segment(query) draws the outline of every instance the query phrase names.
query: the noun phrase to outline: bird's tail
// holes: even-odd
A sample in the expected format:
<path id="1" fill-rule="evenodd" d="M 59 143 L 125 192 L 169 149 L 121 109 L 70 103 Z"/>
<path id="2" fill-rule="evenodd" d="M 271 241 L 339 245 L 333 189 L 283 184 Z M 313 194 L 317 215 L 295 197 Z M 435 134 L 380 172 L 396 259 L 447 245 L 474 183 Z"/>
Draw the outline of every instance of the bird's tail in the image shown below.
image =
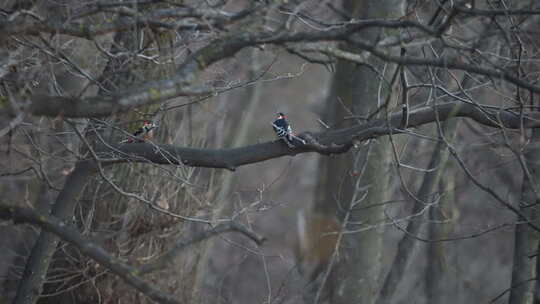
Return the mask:
<path id="1" fill-rule="evenodd" d="M 119 142 L 121 144 L 128 143 L 132 143 L 133 141 L 133 139 L 131 138 L 127 138 Z"/>

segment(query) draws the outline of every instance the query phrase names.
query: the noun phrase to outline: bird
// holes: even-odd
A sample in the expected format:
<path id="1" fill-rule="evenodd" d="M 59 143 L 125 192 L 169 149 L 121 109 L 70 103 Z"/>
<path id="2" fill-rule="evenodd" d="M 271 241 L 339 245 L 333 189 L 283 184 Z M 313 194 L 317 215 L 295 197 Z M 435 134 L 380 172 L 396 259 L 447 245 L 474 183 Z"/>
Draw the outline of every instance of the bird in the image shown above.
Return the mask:
<path id="1" fill-rule="evenodd" d="M 142 123 L 144 124 L 128 138 L 122 141 L 121 143 L 125 143 L 144 142 L 150 139 L 153 135 L 153 130 L 158 126 L 151 121 L 146 120 Z"/>
<path id="2" fill-rule="evenodd" d="M 286 119 L 287 118 L 285 114 L 278 111 L 276 119 L 272 123 L 272 127 L 278 138 L 282 139 L 290 148 L 294 148 L 302 144 L 307 144 L 303 139 L 296 136 L 294 134 L 291 126 Z"/>

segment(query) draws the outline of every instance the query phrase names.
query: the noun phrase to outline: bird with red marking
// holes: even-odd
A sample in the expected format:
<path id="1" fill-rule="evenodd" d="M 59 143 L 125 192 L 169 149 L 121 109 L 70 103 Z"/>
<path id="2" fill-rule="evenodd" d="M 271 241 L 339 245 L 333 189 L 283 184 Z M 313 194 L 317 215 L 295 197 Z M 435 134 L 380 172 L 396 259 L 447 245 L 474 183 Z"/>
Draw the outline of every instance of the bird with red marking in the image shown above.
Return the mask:
<path id="1" fill-rule="evenodd" d="M 278 112 L 276 119 L 272 123 L 272 127 L 278 138 L 282 139 L 290 148 L 294 148 L 306 144 L 305 140 L 295 135 L 290 124 L 288 123 L 286 115 L 282 112 Z"/>
<path id="2" fill-rule="evenodd" d="M 123 143 L 132 143 L 137 142 L 139 143 L 144 142 L 152 138 L 153 137 L 154 129 L 158 126 L 151 121 L 146 120 L 142 123 L 144 124 L 128 138 L 120 142 Z"/>

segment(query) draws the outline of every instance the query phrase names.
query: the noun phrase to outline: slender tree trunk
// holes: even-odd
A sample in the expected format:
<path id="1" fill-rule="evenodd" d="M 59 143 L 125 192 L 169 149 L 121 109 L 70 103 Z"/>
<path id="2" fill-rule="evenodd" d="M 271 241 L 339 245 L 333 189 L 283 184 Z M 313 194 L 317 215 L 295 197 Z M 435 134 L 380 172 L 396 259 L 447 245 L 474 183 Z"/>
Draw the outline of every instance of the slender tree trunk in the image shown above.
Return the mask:
<path id="1" fill-rule="evenodd" d="M 46 282 L 48 270 L 53 256 L 60 240 L 57 236 L 51 233 L 42 231 L 39 236 L 27 260 L 24 271 L 19 283 L 14 303 L 19 304 L 26 303 L 24 304 L 36 303 L 43 290 L 43 286 Z M 95 173 L 95 165 L 90 161 L 81 161 L 76 164 L 74 169 L 68 177 L 52 209 L 52 215 L 67 222 L 72 219 L 75 207 L 78 199 L 91 176 Z M 123 77 L 115 77 L 105 84 L 106 87 L 112 90 L 125 80 Z M 114 70 L 118 68 L 118 63 L 111 58 L 103 72 L 114 74 Z M 129 32 L 117 34 L 115 38 L 123 42 L 132 41 L 132 37 L 128 37 Z M 83 87 L 83 84 L 78 84 L 79 89 Z M 89 141 L 94 142 L 91 135 Z M 98 92 L 104 94 L 103 89 Z"/>
<path id="2" fill-rule="evenodd" d="M 510 298 L 509 304 L 532 304 L 535 300 L 535 283 L 530 279 L 534 279 L 537 275 L 536 265 L 538 260 L 536 256 L 529 257 L 537 253 L 539 242 L 539 234 L 533 230 L 526 224 L 518 224 L 515 231 L 514 250 L 514 261 L 513 265 Z M 538 206 L 537 195 L 533 189 L 538 189 L 537 181 L 540 181 L 540 130 L 534 129 L 528 146 L 524 156 L 525 162 L 533 180 L 530 180 L 528 176 L 524 174 L 521 199 L 519 204 L 520 210 L 529 220 L 536 221 L 539 219 L 537 210 Z"/>
<path id="3" fill-rule="evenodd" d="M 535 281 L 534 298 L 534 304 L 540 304 L 540 281 L 537 276 Z M 536 264 L 535 268 L 536 274 L 539 274 L 540 272 L 540 258 L 539 260 L 537 256 L 536 259 Z M 540 242 L 537 242 L 538 246 L 536 249 L 536 254 L 538 255 L 540 252 Z"/>
<path id="4" fill-rule="evenodd" d="M 42 231 L 32 250 L 30 255 L 27 260 L 24 271 L 17 290 L 17 294 L 14 303 L 17 304 L 32 304 L 36 302 L 41 294 L 51 260 L 53 255 L 60 240 L 57 236 L 49 232 Z M 68 223 L 73 214 L 77 199 L 86 184 L 87 180 L 94 171 L 94 165 L 87 162 L 79 162 L 73 171 L 68 177 L 64 186 L 58 197 L 52 210 L 52 215 Z"/>
<path id="5" fill-rule="evenodd" d="M 454 297 L 457 295 L 456 270 L 453 263 L 449 261 L 452 244 L 441 242 L 427 243 L 427 262 L 424 280 L 425 280 L 425 285 L 426 303 L 454 303 L 458 300 Z M 430 240 L 441 239 L 450 237 L 454 229 L 455 211 L 454 203 L 456 198 L 455 191 L 455 175 L 451 169 L 447 167 L 445 173 L 441 178 L 439 182 L 439 191 L 442 195 L 438 204 L 429 210 L 429 221 L 427 224 L 427 236 Z"/>
<path id="6" fill-rule="evenodd" d="M 388 303 L 392 303 L 392 298 L 400 282 L 404 276 L 406 268 L 410 262 L 418 241 L 405 234 L 398 244 L 398 249 L 389 271 L 385 279 L 377 301 L 378 304 Z M 440 141 L 434 150 L 430 161 L 427 167 L 439 169 L 432 171 L 426 173 L 421 186 L 416 197 L 421 201 L 414 202 L 412 214 L 420 214 L 427 205 L 434 203 L 431 198 L 434 197 L 433 193 L 438 189 L 438 185 L 445 171 L 448 160 L 449 153 L 446 148 L 445 143 Z M 407 233 L 411 235 L 418 235 L 422 226 L 424 221 L 415 219 L 408 222 L 406 229 Z M 455 122 L 446 122 L 445 125 L 447 130 L 454 135 L 455 127 Z"/>
<path id="7" fill-rule="evenodd" d="M 192 300 L 196 303 L 214 303 L 216 298 L 213 292 L 208 292 L 208 288 L 217 288 L 221 273 L 217 273 L 211 269 L 212 258 L 219 250 L 217 243 L 221 241 L 217 238 L 205 241 L 199 248 L 197 267 L 196 266 L 194 287 L 192 293 Z M 229 131 L 221 134 L 224 142 L 221 146 L 236 147 L 244 145 L 249 142 L 251 126 L 255 118 L 254 114 L 262 98 L 262 85 L 257 84 L 247 88 L 246 97 L 247 104 L 241 105 L 245 110 L 242 111 L 240 105 L 231 120 L 238 122 L 230 126 Z M 236 177 L 235 172 L 221 171 L 218 176 L 220 180 L 220 188 L 215 199 L 217 205 L 213 212 L 213 219 L 216 220 L 224 217 L 231 206 L 230 201 L 230 197 Z M 250 78 L 254 78 L 256 74 L 260 71 L 261 61 L 259 50 L 253 49 L 251 52 L 251 57 L 253 69 L 250 73 Z"/>
<path id="8" fill-rule="evenodd" d="M 328 287 L 335 291 L 331 303 L 373 303 L 379 289 L 378 280 L 381 267 L 383 228 L 375 223 L 384 218 L 383 207 L 363 208 L 383 202 L 389 198 L 390 192 L 389 188 L 392 154 L 392 149 L 388 138 L 380 138 L 347 154 L 322 160 L 318 192 L 319 200 L 315 202 L 315 212 L 333 215 L 337 210 L 338 216 L 343 217 L 342 211 L 357 203 L 352 201 L 354 197 L 360 198 L 366 193 L 365 199 L 357 205 L 360 209 L 351 211 L 350 220 L 363 225 L 359 226 L 349 226 L 349 229 L 369 228 L 365 231 L 348 235 L 344 240 L 344 247 L 348 250 L 339 256 L 344 256 L 338 269 L 340 280 L 330 280 L 325 284 L 334 284 Z M 334 126 L 344 126 L 354 121 L 344 119 L 348 117 L 365 117 L 383 105 L 389 92 L 387 85 L 381 78 L 382 75 L 388 80 L 396 69 L 395 65 L 384 65 L 373 58 L 369 59 L 371 67 L 357 65 L 342 61 L 338 62 L 324 119 Z M 366 1 L 347 2 L 346 10 L 350 12 L 353 17 L 362 19 L 379 18 L 396 18 L 402 15 L 402 1 L 388 0 Z M 371 31 L 361 37 L 374 43 L 384 34 L 380 31 Z M 379 73 L 372 71 L 373 66 Z"/>
<path id="9" fill-rule="evenodd" d="M 444 142 L 439 142 L 433 152 L 428 168 L 438 167 L 437 170 L 425 174 L 420 188 L 416 196 L 422 201 L 415 201 L 413 207 L 412 214 L 417 214 L 426 207 L 426 203 L 431 203 L 428 198 L 441 188 L 438 183 L 443 183 L 447 176 L 447 168 L 449 153 Z M 407 266 L 411 260 L 418 241 L 405 234 L 398 244 L 398 249 L 389 271 L 385 278 L 377 303 L 392 303 L 392 298 L 400 282 L 404 277 Z M 444 274 L 443 268 L 445 256 L 443 244 L 433 243 L 428 245 L 428 262 L 425 279 L 426 296 L 429 303 L 441 303 L 445 296 L 438 292 L 440 286 L 440 280 Z M 453 212 L 453 207 L 447 203 L 453 200 L 443 196 L 437 206 L 431 207 L 427 215 L 436 220 L 448 220 Z M 449 76 L 448 71 L 442 71 L 436 78 L 444 79 L 448 87 L 458 90 L 472 86 L 472 79 L 464 75 L 459 86 L 455 84 L 455 79 Z M 442 238 L 450 232 L 452 224 L 445 224 L 429 223 L 428 234 L 430 238 Z M 450 120 L 442 124 L 442 131 L 446 139 L 451 142 L 456 134 L 457 122 Z M 411 235 L 418 235 L 421 231 L 424 221 L 420 220 L 414 220 L 409 222 L 405 230 Z M 489 49 L 489 39 L 480 39 L 476 47 L 480 49 Z"/>
<path id="10" fill-rule="evenodd" d="M 509 304 L 525 304 L 540 303 L 540 284 L 538 280 L 538 267 L 540 267 L 540 259 L 538 259 L 538 251 L 540 247 L 540 234 L 532 229 L 526 223 L 516 226 L 514 240 L 514 254 L 510 295 Z M 531 134 L 530 141 L 524 150 L 522 160 L 529 172 L 524 172 L 519 207 L 520 211 L 530 220 L 538 224 L 539 216 L 538 212 L 540 181 L 540 129 L 533 129 Z M 510 51 L 514 59 L 521 58 L 521 39 L 519 33 L 511 36 L 515 44 L 520 46 L 518 51 L 517 47 Z M 516 71 L 517 76 L 521 78 L 522 68 L 518 64 Z M 515 2 L 524 5 L 529 5 L 528 1 L 519 0 Z M 516 98 L 524 100 L 518 93 Z M 538 100 L 533 104 L 538 107 Z"/>

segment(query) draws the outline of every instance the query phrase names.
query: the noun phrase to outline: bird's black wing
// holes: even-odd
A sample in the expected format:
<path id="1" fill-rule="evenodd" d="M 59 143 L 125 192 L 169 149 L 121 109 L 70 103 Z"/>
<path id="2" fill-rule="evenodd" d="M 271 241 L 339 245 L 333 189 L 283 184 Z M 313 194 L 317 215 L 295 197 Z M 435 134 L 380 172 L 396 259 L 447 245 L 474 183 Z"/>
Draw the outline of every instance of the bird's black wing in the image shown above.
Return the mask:
<path id="1" fill-rule="evenodd" d="M 137 137 L 137 136 L 141 135 L 144 131 L 142 127 L 140 128 L 136 131 L 133 133 L 133 136 Z"/>
<path id="2" fill-rule="evenodd" d="M 274 121 L 272 125 L 274 130 L 278 137 L 283 137 L 287 135 L 290 128 L 288 124 L 285 120 L 286 119 L 280 118 L 282 119 L 277 119 Z"/>

